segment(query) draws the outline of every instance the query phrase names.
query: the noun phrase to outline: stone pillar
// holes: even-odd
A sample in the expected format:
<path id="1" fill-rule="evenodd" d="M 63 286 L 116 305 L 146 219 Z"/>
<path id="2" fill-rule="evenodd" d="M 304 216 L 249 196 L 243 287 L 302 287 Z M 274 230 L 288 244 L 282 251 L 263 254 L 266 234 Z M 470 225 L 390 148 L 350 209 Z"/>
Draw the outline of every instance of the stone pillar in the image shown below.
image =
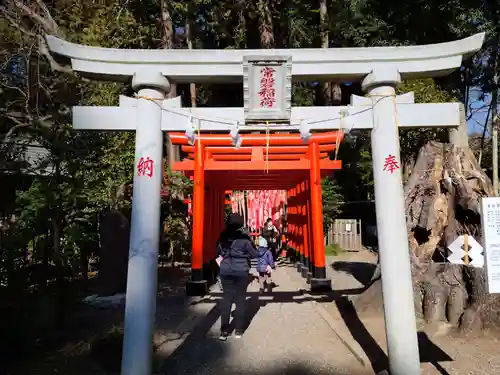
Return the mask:
<path id="1" fill-rule="evenodd" d="M 465 148 L 469 146 L 468 142 L 468 138 L 467 125 L 464 105 L 462 103 L 460 106 L 460 124 L 458 128 L 454 129 L 449 129 L 449 142 L 455 146 Z"/>
<path id="2" fill-rule="evenodd" d="M 122 367 L 122 375 L 150 375 L 152 356 L 152 338 L 156 305 L 158 252 L 160 235 L 160 207 L 161 201 L 160 192 L 162 180 L 162 161 L 163 139 L 161 127 L 162 111 L 162 102 L 170 87 L 168 80 L 159 72 L 142 71 L 135 74 L 132 81 L 132 87 L 140 96 L 137 103 L 135 155 L 130 243 L 126 296 L 125 321 Z"/>
<path id="3" fill-rule="evenodd" d="M 371 139 L 377 226 L 380 264 L 381 263 L 383 299 L 390 371 L 391 375 L 420 375 L 420 366 L 412 283 L 410 257 L 406 221 L 399 139 L 395 94 L 395 86 L 401 82 L 400 74 L 395 70 L 380 69 L 372 72 L 362 81 L 362 88 L 371 98 L 373 105 L 373 127 Z"/>

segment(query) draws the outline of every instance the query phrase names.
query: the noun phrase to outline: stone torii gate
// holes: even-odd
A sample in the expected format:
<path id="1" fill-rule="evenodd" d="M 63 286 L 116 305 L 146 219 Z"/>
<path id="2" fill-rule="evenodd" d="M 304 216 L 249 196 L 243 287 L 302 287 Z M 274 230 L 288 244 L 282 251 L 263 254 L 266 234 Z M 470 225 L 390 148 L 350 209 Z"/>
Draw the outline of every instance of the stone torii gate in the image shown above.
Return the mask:
<path id="1" fill-rule="evenodd" d="M 162 131 L 183 131 L 193 140 L 195 132 L 230 131 L 236 145 L 240 144 L 239 130 L 257 131 L 268 129 L 293 132 L 298 130 L 306 143 L 312 131 L 339 129 L 371 129 L 376 210 L 389 364 L 391 375 L 420 375 L 420 368 L 401 170 L 398 127 L 457 127 L 461 121 L 461 103 L 414 104 L 412 94 L 395 96 L 395 87 L 404 79 L 444 76 L 459 68 L 463 59 L 480 50 L 485 34 L 477 34 L 471 37 L 453 42 L 422 46 L 324 49 L 256 50 L 122 50 L 92 47 L 74 44 L 50 36 L 46 38 L 52 52 L 70 59 L 74 70 L 87 77 L 119 81 L 132 81 L 132 88 L 138 93 L 136 98 L 121 97 L 118 107 L 74 107 L 73 112 L 73 127 L 79 130 L 136 131 L 136 163 L 134 180 L 130 251 L 126 297 L 125 328 L 122 368 L 122 375 L 149 375 L 151 368 L 152 340 L 155 306 L 160 220 L 160 198 L 162 151 Z M 164 100 L 171 83 L 243 82 L 245 95 L 245 108 L 180 108 L 180 99 Z M 292 79 L 301 81 L 339 81 L 360 82 L 368 97 L 353 97 L 349 107 L 290 107 Z M 281 99 L 276 107 L 270 109 L 256 103 L 252 87 L 259 79 L 257 71 L 263 66 L 274 66 L 279 74 L 273 82 L 275 94 Z M 270 120 L 270 125 L 258 122 L 264 117 Z"/>

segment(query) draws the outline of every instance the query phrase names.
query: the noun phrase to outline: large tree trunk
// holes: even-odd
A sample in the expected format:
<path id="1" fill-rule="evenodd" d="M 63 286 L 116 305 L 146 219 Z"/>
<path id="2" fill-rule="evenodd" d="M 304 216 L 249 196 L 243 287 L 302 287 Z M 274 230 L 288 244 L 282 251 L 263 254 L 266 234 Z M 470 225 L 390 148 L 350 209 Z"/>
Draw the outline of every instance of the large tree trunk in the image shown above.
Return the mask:
<path id="1" fill-rule="evenodd" d="M 187 18 L 185 28 L 186 36 L 186 40 L 188 49 L 193 49 L 192 30 L 192 23 L 191 19 Z M 191 107 L 196 107 L 196 87 L 195 83 L 190 83 L 190 93 Z"/>
<path id="2" fill-rule="evenodd" d="M 272 14 L 268 0 L 258 0 L 257 6 L 258 8 L 259 22 L 260 40 L 261 48 L 268 49 L 274 48 L 275 43 Z"/>
<path id="3" fill-rule="evenodd" d="M 175 34 L 172 17 L 171 16 L 169 0 L 161 0 L 161 15 L 162 37 L 162 44 L 164 49 L 174 49 Z M 167 134 L 164 136 L 165 142 L 167 165 L 171 168 L 174 162 L 180 159 L 179 150 L 178 146 L 173 146 Z M 170 82 L 170 90 L 166 98 L 175 98 L 177 95 L 177 84 Z"/>
<path id="4" fill-rule="evenodd" d="M 496 319 L 491 320 L 491 307 L 497 303 L 497 299 L 488 295 L 485 286 L 485 269 L 444 263 L 448 253 L 447 248 L 459 235 L 466 234 L 473 236 L 479 243 L 483 243 L 480 225 L 480 198 L 494 195 L 492 183 L 480 167 L 470 149 L 431 141 L 421 149 L 412 173 L 405 188 L 407 223 L 409 232 L 410 250 L 413 257 L 413 275 L 417 300 L 421 302 L 423 316 L 429 324 L 444 321 L 467 331 L 496 323 Z"/>
<path id="5" fill-rule="evenodd" d="M 247 49 L 247 7 L 248 7 L 245 0 L 238 0 L 236 4 L 236 8 L 238 12 L 238 25 L 234 31 L 234 39 L 237 46 L 242 49 Z"/>
<path id="6" fill-rule="evenodd" d="M 464 332 L 484 328 L 496 328 L 500 321 L 500 299 L 487 294 L 485 269 L 447 263 L 445 259 L 448 255 L 447 247 L 460 235 L 465 234 L 473 236 L 479 243 L 483 243 L 480 225 L 480 201 L 482 197 L 493 196 L 494 192 L 491 181 L 481 169 L 470 149 L 437 142 L 430 142 L 421 149 L 405 188 L 405 202 L 416 306 L 417 310 L 429 324 L 444 323 L 459 328 Z M 380 275 L 378 266 L 372 282 Z"/>
<path id="7" fill-rule="evenodd" d="M 332 82 L 327 82 L 321 84 L 317 86 L 317 105 L 329 106 L 340 105 L 342 97 L 341 89 L 340 85 Z M 321 41 L 321 48 L 328 48 L 329 46 L 328 15 L 327 0 L 319 0 L 320 27 L 321 31 L 320 33 Z"/>
<path id="8" fill-rule="evenodd" d="M 161 14 L 162 36 L 163 48 L 168 49 L 173 49 L 174 47 L 175 32 L 174 29 L 168 0 L 161 0 Z M 177 89 L 176 84 L 171 82 L 170 85 L 170 91 L 167 96 L 169 98 L 173 98 L 177 96 Z"/>

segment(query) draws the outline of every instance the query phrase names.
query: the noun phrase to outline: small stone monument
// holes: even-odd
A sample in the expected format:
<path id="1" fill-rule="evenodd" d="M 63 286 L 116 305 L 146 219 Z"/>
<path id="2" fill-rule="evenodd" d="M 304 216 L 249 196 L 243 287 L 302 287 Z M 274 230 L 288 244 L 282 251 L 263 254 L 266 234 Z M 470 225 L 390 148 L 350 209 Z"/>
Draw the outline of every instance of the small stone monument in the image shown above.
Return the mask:
<path id="1" fill-rule="evenodd" d="M 129 247 L 130 229 L 128 220 L 121 212 L 114 210 L 101 213 L 99 231 L 100 240 L 99 261 L 99 296 L 108 296 L 125 292 L 126 287 Z"/>

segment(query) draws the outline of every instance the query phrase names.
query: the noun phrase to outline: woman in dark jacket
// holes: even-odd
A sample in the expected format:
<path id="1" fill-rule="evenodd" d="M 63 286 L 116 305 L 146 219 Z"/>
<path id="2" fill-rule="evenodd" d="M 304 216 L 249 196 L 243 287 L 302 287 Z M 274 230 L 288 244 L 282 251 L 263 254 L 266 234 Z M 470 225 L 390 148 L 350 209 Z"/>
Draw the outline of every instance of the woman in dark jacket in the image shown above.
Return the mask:
<path id="1" fill-rule="evenodd" d="M 236 303 L 236 308 L 234 320 L 235 337 L 239 338 L 243 334 L 245 322 L 244 321 L 246 294 L 248 285 L 250 265 L 250 258 L 258 257 L 258 253 L 249 236 L 242 231 L 244 223 L 243 217 L 238 214 L 231 214 L 224 230 L 220 236 L 217 245 L 217 256 L 220 267 L 220 276 L 223 292 L 223 297 L 219 306 L 221 313 L 221 331 L 220 340 L 225 342 L 230 333 L 229 323 L 231 311 L 232 303 Z"/>

